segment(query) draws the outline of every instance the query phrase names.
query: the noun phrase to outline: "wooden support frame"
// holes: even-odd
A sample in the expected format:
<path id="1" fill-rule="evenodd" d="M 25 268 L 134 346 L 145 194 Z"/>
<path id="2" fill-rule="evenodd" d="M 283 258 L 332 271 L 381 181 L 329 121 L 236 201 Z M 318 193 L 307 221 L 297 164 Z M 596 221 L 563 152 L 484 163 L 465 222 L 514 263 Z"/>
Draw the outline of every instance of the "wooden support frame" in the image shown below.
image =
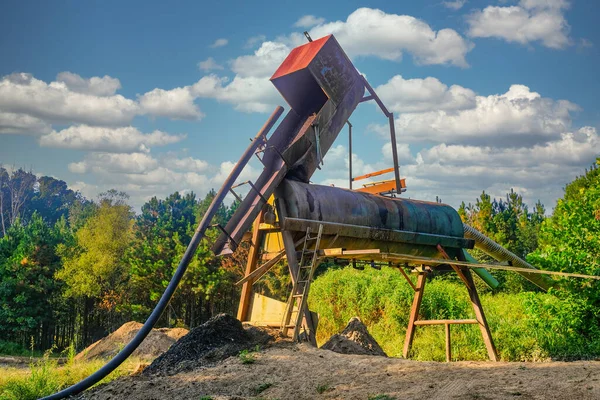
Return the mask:
<path id="1" fill-rule="evenodd" d="M 264 233 L 259 229 L 264 216 L 264 210 L 261 210 L 254 223 L 253 227 L 251 247 L 249 251 L 245 274 L 246 277 L 250 276 L 255 269 L 256 269 L 259 258 L 260 248 L 262 236 Z M 241 321 L 245 321 L 247 320 L 251 297 L 253 280 L 249 279 L 243 283 L 240 298 L 240 302 L 238 308 L 237 319 Z"/>
<path id="2" fill-rule="evenodd" d="M 408 323 L 403 351 L 403 357 L 408 358 L 414 337 L 416 326 L 433 325 L 445 325 L 446 362 L 450 362 L 452 358 L 451 341 L 451 332 L 450 325 L 455 324 L 475 324 L 479 326 L 484 343 L 491 361 L 498 361 L 497 351 L 493 341 L 489 327 L 476 288 L 471 272 L 468 268 L 458 266 L 448 262 L 466 286 L 475 314 L 476 319 L 456 320 L 418 320 L 419 309 L 423 298 L 426 280 L 426 272 L 419 272 L 415 293 Z M 438 249 L 443 258 L 452 261 L 445 251 L 442 246 L 438 245 Z"/>

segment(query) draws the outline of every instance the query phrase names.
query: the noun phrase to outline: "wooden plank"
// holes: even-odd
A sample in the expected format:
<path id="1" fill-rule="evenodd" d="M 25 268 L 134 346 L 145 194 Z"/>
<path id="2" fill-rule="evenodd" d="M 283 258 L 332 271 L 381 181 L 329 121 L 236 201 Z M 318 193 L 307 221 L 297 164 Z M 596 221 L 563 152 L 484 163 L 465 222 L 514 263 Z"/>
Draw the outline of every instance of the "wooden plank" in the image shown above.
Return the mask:
<path id="1" fill-rule="evenodd" d="M 498 361 L 498 356 L 484 312 L 470 270 L 464 269 L 464 274 L 469 283 L 468 288 L 469 296 L 478 321 L 482 336 L 488 352 L 488 355 L 491 361 Z"/>
<path id="2" fill-rule="evenodd" d="M 406 280 L 415 292 L 417 290 L 416 287 L 410 279 L 409 277 L 401 266 L 398 266 L 398 268 Z"/>
<path id="3" fill-rule="evenodd" d="M 418 315 L 422 300 L 426 281 L 426 277 L 425 273 L 419 273 L 417 281 L 417 290 L 416 290 L 411 309 L 409 319 L 409 323 L 407 328 L 403 351 L 403 357 L 408 358 L 414 337 L 415 329 L 416 325 L 415 324 L 418 318 Z"/>
<path id="4" fill-rule="evenodd" d="M 372 185 L 364 186 L 366 187 L 354 189 L 354 191 L 372 194 L 388 193 L 396 189 L 396 183 L 394 179 L 389 181 L 385 181 L 381 183 Z"/>
<path id="5" fill-rule="evenodd" d="M 446 322 L 445 326 L 445 330 L 446 348 L 446 362 L 451 362 L 451 343 L 450 324 Z"/>
<path id="6" fill-rule="evenodd" d="M 352 179 L 354 181 L 356 181 L 371 178 L 369 177 L 379 176 L 387 173 L 394 172 L 394 167 L 390 167 L 392 168 L 389 168 L 374 172 L 359 176 Z"/>
<path id="7" fill-rule="evenodd" d="M 525 268 L 510 266 L 492 264 L 474 263 L 465 261 L 453 260 L 452 263 L 457 266 L 463 266 L 472 269 L 476 268 L 493 269 L 520 272 L 525 272 L 537 274 L 544 274 L 568 277 L 574 277 L 579 278 L 600 280 L 600 276 L 561 272 L 535 269 Z M 409 262 L 421 264 L 425 263 L 433 266 L 443 264 L 449 264 L 447 259 L 442 259 L 418 256 L 396 253 L 388 253 L 382 252 L 377 257 L 374 253 L 375 258 L 379 260 L 401 262 Z M 350 256 L 346 257 L 342 254 L 339 258 L 351 258 Z"/>
<path id="8" fill-rule="evenodd" d="M 245 272 L 245 276 L 249 276 L 254 270 L 258 262 L 260 239 L 263 233 L 258 229 L 264 215 L 264 211 L 261 211 L 256 218 L 253 229 L 251 246 L 249 251 L 247 263 Z M 238 308 L 237 319 L 241 321 L 246 321 L 248 314 L 252 291 L 252 282 L 247 281 L 243 284 L 240 297 L 240 302 Z"/>
<path id="9" fill-rule="evenodd" d="M 414 325 L 438 325 L 459 324 L 479 324 L 478 320 L 474 319 L 461 319 L 459 320 L 421 320 L 415 321 Z"/>

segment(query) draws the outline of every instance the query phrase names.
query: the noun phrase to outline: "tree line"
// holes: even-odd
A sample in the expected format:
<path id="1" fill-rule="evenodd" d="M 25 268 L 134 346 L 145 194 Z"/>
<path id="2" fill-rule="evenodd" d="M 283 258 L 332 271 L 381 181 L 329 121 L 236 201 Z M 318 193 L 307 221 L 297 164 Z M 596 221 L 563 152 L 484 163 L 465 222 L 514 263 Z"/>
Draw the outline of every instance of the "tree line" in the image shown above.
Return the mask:
<path id="1" fill-rule="evenodd" d="M 174 193 L 163 199 L 154 197 L 143 205 L 139 214 L 133 212 L 125 193 L 111 190 L 90 201 L 67 187 L 66 182 L 47 176 L 38 177 L 21 169 L 10 172 L 0 167 L 0 340 L 15 342 L 28 347 L 32 341 L 36 349 L 63 348 L 73 343 L 78 348 L 88 345 L 129 320 L 144 321 L 165 289 L 184 252 L 198 222 L 204 214 L 215 195 L 213 190 L 200 200 L 192 193 Z M 474 203 L 461 204 L 458 211 L 462 219 L 511 251 L 542 269 L 600 275 L 600 158 L 597 163 L 567 185 L 550 217 L 539 200 L 531 209 L 516 191 L 511 190 L 505 198 L 495 199 L 484 191 Z M 248 248 L 243 246 L 233 257 L 219 258 L 212 254 L 210 246 L 220 232 L 209 229 L 168 307 L 158 325 L 195 327 L 218 312 L 235 313 L 240 289 L 234 284 L 243 276 Z M 600 291 L 597 281 L 562 278 L 559 288 L 550 291 L 570 304 L 573 323 L 583 337 L 600 338 Z M 283 264 L 262 280 L 258 290 L 283 300 L 289 292 L 289 277 Z M 492 271 L 502 285 L 494 292 L 515 293 L 540 290 L 519 275 L 510 272 Z M 219 208 L 215 222 L 225 225 L 239 204 L 235 203 Z M 490 261 L 485 254 L 474 252 L 479 261 Z M 320 267 L 318 272 L 337 267 L 327 264 Z"/>
<path id="2" fill-rule="evenodd" d="M 166 287 L 184 252 L 198 222 L 216 194 L 213 190 L 200 200 L 192 193 L 183 194 L 176 192 L 163 199 L 153 198 L 143 205 L 138 216 L 127 202 L 128 195 L 113 190 L 100 194 L 97 200 L 90 200 L 68 188 L 64 181 L 45 176 L 39 177 L 22 169 L 10 172 L 0 167 L 0 211 L 2 226 L 0 233 L 0 339 L 43 350 L 51 347 L 64 348 L 72 343 L 81 348 L 102 337 L 125 322 L 132 320 L 143 321 L 147 317 Z M 243 275 L 245 247 L 234 259 L 215 258 L 208 248 L 218 233 L 212 230 L 202 242 L 186 274 L 159 323 L 164 326 L 194 327 L 219 312 L 235 312 L 239 293 L 234 283 Z M 215 222 L 224 224 L 235 210 L 237 203 L 219 208 Z"/>

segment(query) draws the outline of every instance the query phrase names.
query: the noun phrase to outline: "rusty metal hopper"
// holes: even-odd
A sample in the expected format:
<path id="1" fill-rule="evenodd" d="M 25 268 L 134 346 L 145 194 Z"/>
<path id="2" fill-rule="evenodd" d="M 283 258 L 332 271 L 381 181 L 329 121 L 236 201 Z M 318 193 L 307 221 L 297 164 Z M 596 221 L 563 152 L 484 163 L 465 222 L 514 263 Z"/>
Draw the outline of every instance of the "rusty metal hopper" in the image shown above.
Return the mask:
<path id="1" fill-rule="evenodd" d="M 365 91 L 364 81 L 333 35 L 329 35 L 296 48 L 291 52 L 271 78 L 272 82 L 292 108 L 270 138 L 264 144 L 259 152 L 262 156 L 264 170 L 234 214 L 213 247 L 213 251 L 218 255 L 236 248 L 244 233 L 248 230 L 264 204 L 284 178 L 308 182 L 350 116 L 362 98 Z"/>

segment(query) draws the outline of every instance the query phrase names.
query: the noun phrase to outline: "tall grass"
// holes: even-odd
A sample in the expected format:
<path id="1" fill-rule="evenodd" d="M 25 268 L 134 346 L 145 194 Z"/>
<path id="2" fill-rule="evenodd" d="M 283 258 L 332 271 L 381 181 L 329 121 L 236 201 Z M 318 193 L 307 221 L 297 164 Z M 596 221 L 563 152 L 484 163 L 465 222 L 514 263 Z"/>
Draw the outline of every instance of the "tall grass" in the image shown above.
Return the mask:
<path id="1" fill-rule="evenodd" d="M 43 358 L 33 361 L 28 369 L 6 368 L 0 368 L 0 400 L 34 400 L 52 394 L 77 382 L 90 375 L 104 365 L 105 360 L 79 361 L 74 360 L 75 350 L 71 347 L 66 351 L 67 361 L 63 366 L 58 365 L 58 361 L 50 357 L 52 352 L 47 352 Z M 128 360 L 101 382 L 105 383 L 124 375 L 128 375 L 137 369 L 140 363 L 136 358 Z"/>
<path id="2" fill-rule="evenodd" d="M 578 305 L 544 293 L 523 292 L 515 294 L 484 294 L 480 296 L 500 358 L 506 361 L 535 361 L 551 359 L 570 359 L 595 357 L 600 355 L 600 335 L 590 338 L 582 335 Z M 351 317 L 359 316 L 388 355 L 393 356 L 401 355 L 409 312 L 414 293 L 397 270 L 383 267 L 380 271 L 368 267 L 363 271 L 347 268 L 327 271 L 312 284 L 309 301 L 312 309 L 320 315 L 317 339 L 321 345 L 333 334 L 340 332 Z M 474 318 L 474 314 L 464 285 L 441 278 L 437 278 L 427 282 L 420 312 L 420 319 L 451 319 Z M 452 330 L 453 358 L 459 360 L 486 360 L 487 354 L 478 327 L 474 325 L 453 325 Z M 416 332 L 411 357 L 418 360 L 431 360 L 444 361 L 445 355 L 444 326 L 418 326 Z"/>

